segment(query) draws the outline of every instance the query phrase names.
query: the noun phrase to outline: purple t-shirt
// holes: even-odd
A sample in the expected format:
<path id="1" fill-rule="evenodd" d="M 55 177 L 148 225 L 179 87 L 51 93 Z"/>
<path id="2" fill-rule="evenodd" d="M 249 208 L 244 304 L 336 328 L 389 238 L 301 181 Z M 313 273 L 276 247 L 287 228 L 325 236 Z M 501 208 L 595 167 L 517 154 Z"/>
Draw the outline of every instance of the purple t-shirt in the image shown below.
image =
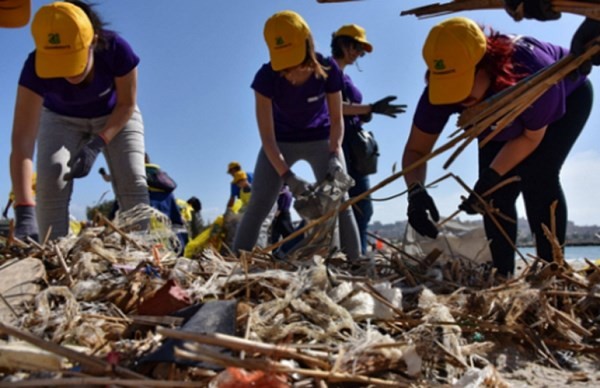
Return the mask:
<path id="1" fill-rule="evenodd" d="M 359 90 L 353 83 L 352 79 L 346 74 L 343 74 L 343 94 L 345 102 L 349 102 L 353 104 L 358 104 L 362 103 L 363 98 L 362 94 Z M 360 118 L 358 115 L 350 116 L 344 115 L 344 118 L 346 127 L 352 126 L 356 127 L 360 127 Z"/>
<path id="2" fill-rule="evenodd" d="M 327 79 L 317 78 L 313 75 L 303 84 L 299 86 L 292 85 L 278 72 L 273 71 L 270 63 L 264 64 L 256 74 L 251 86 L 255 91 L 272 100 L 275 134 L 277 141 L 290 142 L 301 142 L 328 139 L 330 130 L 330 118 L 325 94 L 339 92 L 342 88 L 342 72 L 334 61 L 319 55 L 318 58 L 325 67 L 327 75 Z"/>
<path id="3" fill-rule="evenodd" d="M 506 141 L 518 137 L 525 129 L 532 130 L 537 130 L 559 119 L 566 113 L 566 98 L 571 92 L 584 83 L 586 77 L 580 77 L 573 81 L 568 77 L 553 86 L 510 124 L 494 137 L 493 141 Z M 520 37 L 515 42 L 515 48 L 513 54 L 513 65 L 517 74 L 532 74 L 547 66 L 552 64 L 568 54 L 568 50 L 559 46 L 539 41 L 531 37 Z M 428 95 L 428 88 L 425 88 L 417 107 L 413 120 L 414 125 L 424 132 L 435 134 L 440 133 L 453 113 L 459 113 L 466 109 L 458 104 L 434 105 L 429 102 Z M 484 137 L 493 129 L 491 128 L 482 133 L 480 138 Z"/>
<path id="4" fill-rule="evenodd" d="M 284 212 L 288 212 L 290 209 L 292 202 L 292 194 L 287 186 L 283 186 L 279 194 L 277 202 L 277 207 L 279 211 Z"/>
<path id="5" fill-rule="evenodd" d="M 105 30 L 103 32 L 107 42 L 107 46 L 104 50 L 94 51 L 94 73 L 92 82 L 86 86 L 72 85 L 63 78 L 53 78 L 43 79 L 37 76 L 35 69 L 35 51 L 30 53 L 23 67 L 18 84 L 29 89 L 43 97 L 43 105 L 50 110 L 61 115 L 82 118 L 93 118 L 110 114 L 114 108 L 117 98 L 114 78 L 124 76 L 134 69 L 139 64 L 139 58 L 133 51 L 129 44 L 114 32 Z"/>

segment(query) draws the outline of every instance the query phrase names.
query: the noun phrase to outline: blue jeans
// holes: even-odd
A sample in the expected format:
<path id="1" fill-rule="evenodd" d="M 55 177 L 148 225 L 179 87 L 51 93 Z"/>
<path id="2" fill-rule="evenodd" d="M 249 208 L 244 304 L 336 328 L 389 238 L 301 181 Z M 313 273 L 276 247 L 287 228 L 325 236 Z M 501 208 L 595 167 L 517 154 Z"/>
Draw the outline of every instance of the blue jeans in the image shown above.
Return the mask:
<path id="1" fill-rule="evenodd" d="M 368 225 L 373 214 L 373 206 L 369 196 L 368 196 L 353 205 L 353 209 L 359 232 L 362 254 L 366 253 L 368 242 L 368 238 L 367 233 Z M 351 176 L 355 180 L 355 184 L 349 191 L 350 198 L 353 198 L 369 190 L 370 188 L 370 181 L 369 176 Z"/>
<path id="2" fill-rule="evenodd" d="M 99 133 L 104 127 L 109 116 L 88 119 L 71 117 L 58 114 L 43 108 L 40 119 L 39 132 L 37 138 L 37 183 L 36 192 L 37 214 L 40 236 L 45 236 L 48 229 L 52 226 L 51 239 L 67 235 L 69 226 L 69 207 L 74 181 L 64 181 L 64 175 L 70 170 L 67 164 L 71 157 L 75 153 L 95 134 Z M 112 177 L 112 184 L 121 210 L 127 210 L 140 203 L 149 204 L 144 161 L 144 127 L 140 111 L 136 108 L 132 116 L 123 128 L 102 151 L 104 155 Z"/>

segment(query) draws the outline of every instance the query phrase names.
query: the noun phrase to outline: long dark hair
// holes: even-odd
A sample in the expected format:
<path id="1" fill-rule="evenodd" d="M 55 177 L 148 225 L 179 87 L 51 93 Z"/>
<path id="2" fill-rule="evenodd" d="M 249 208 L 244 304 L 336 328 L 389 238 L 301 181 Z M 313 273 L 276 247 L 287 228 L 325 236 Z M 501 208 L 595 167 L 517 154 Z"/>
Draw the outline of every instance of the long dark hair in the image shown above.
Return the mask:
<path id="1" fill-rule="evenodd" d="M 331 46 L 331 53 L 334 58 L 339 59 L 344 57 L 343 47 L 351 47 L 358 42 L 353 38 L 345 35 L 336 36 L 333 34 L 330 46 Z"/>
<path id="2" fill-rule="evenodd" d="M 108 25 L 93 8 L 98 4 L 94 3 L 87 3 L 83 1 L 79 0 L 64 0 L 67 2 L 75 5 L 83 10 L 90 20 L 93 28 L 94 32 L 98 37 L 95 49 L 97 51 L 101 51 L 107 47 L 107 42 L 106 37 L 104 33 L 105 27 Z"/>

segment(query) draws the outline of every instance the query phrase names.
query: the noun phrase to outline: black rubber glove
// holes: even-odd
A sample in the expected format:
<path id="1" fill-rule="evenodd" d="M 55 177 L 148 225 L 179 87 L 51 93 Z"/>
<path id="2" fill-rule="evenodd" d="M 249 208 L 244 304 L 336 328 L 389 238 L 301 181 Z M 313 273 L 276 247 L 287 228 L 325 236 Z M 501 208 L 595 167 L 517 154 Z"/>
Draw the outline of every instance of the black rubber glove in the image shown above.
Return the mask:
<path id="1" fill-rule="evenodd" d="M 290 190 L 295 198 L 306 193 L 311 191 L 312 187 L 309 183 L 295 175 L 291 170 L 288 170 L 283 177 L 284 182 L 288 185 Z"/>
<path id="2" fill-rule="evenodd" d="M 26 237 L 30 237 L 36 241 L 39 241 L 39 234 L 38 227 L 36 219 L 35 210 L 35 206 L 21 205 L 17 205 L 14 209 L 16 221 L 15 230 L 15 237 L 21 240 L 26 241 Z"/>
<path id="3" fill-rule="evenodd" d="M 407 213 L 408 217 L 408 221 L 412 228 L 416 230 L 420 234 L 432 238 L 436 238 L 439 232 L 436 226 L 431 220 L 432 218 L 435 222 L 439 221 L 439 213 L 432 198 L 427 192 L 425 188 L 420 182 L 411 186 L 408 195 L 408 209 Z"/>
<path id="4" fill-rule="evenodd" d="M 577 56 L 582 54 L 585 50 L 586 44 L 600 36 L 600 21 L 590 18 L 586 18 L 578 28 L 573 37 L 571 42 L 571 46 L 570 50 L 573 55 Z M 579 75 L 588 75 L 591 71 L 592 65 L 600 65 L 600 54 L 596 54 L 591 59 L 591 61 L 584 62 L 578 69 Z"/>
<path id="5" fill-rule="evenodd" d="M 484 193 L 496 185 L 501 182 L 501 177 L 495 170 L 488 168 L 481 174 L 479 179 L 472 190 L 485 200 Z M 483 206 L 479 199 L 472 193 L 472 194 L 459 205 L 459 209 L 464 211 L 468 214 L 472 214 L 483 213 Z"/>
<path id="6" fill-rule="evenodd" d="M 106 144 L 104 140 L 101 136 L 97 135 L 80 149 L 78 153 L 66 164 L 71 167 L 71 171 L 65 175 L 64 179 L 67 180 L 84 177 L 88 175 L 98 154 Z"/>
<path id="7" fill-rule="evenodd" d="M 404 113 L 406 110 L 406 105 L 400 105 L 390 104 L 391 101 L 396 100 L 397 96 L 388 96 L 382 99 L 381 99 L 370 105 L 372 113 L 382 114 L 394 118 L 398 117 L 396 115 L 400 113 Z"/>
<path id="8" fill-rule="evenodd" d="M 505 0 L 505 7 L 510 16 L 518 22 L 523 17 L 529 19 L 534 19 L 542 21 L 553 20 L 559 19 L 561 17 L 561 13 L 555 12 L 552 8 L 551 0 Z M 521 15 L 518 9 L 520 4 L 523 4 L 523 14 Z"/>

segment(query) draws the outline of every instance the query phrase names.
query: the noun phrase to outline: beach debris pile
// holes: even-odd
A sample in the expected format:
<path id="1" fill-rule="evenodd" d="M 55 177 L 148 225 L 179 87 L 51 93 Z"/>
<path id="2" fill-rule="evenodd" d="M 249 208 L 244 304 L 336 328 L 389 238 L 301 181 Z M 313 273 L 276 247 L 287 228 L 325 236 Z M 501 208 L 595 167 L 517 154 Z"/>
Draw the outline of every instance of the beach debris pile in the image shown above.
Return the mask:
<path id="1" fill-rule="evenodd" d="M 339 253 L 293 260 L 277 259 L 264 252 L 245 252 L 239 257 L 228 257 L 208 248 L 192 259 L 177 256 L 168 235 L 137 232 L 118 222 L 86 228 L 79 235 L 39 244 L 0 240 L 0 333 L 0 384 L 80 385 L 260 387 L 325 386 L 340 384 L 387 386 L 445 384 L 457 386 L 506 386 L 497 362 L 499 355 L 515 355 L 557 368 L 566 368 L 563 355 L 569 352 L 573 357 L 597 357 L 600 350 L 600 267 L 589 261 L 585 270 L 575 270 L 558 255 L 551 264 L 532 259 L 520 275 L 501 281 L 489 267 L 460 258 L 447 260 L 436 249 L 421 258 L 405 253 L 399 245 L 386 241 L 386 248 L 364 261 L 350 263 Z M 157 224 L 169 221 L 154 218 Z"/>

